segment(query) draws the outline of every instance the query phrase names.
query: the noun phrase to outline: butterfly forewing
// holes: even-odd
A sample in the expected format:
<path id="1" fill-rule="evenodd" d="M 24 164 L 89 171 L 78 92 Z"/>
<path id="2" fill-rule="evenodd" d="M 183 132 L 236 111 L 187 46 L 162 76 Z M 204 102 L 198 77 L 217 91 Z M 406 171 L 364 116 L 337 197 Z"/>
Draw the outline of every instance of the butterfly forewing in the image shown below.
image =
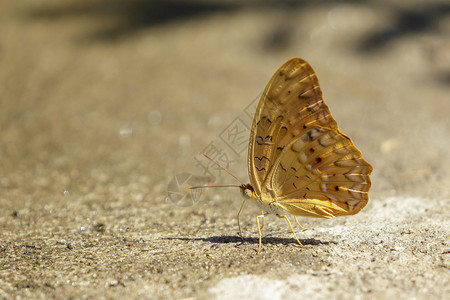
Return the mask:
<path id="1" fill-rule="evenodd" d="M 308 63 L 303 60 L 296 58 L 287 62 L 275 73 L 265 89 L 256 111 L 253 123 L 249 149 L 249 172 L 253 186 L 260 192 L 261 185 L 271 165 L 287 144 L 296 136 L 300 134 L 303 130 L 316 124 L 333 128 L 337 128 L 336 121 L 332 118 L 328 108 L 323 101 L 322 94 L 317 77 Z"/>
<path id="2" fill-rule="evenodd" d="M 372 170 L 371 166 L 367 163 L 348 137 L 339 131 L 337 125 L 324 101 L 317 77 L 308 63 L 298 58 L 294 58 L 287 62 L 273 75 L 262 96 L 254 117 L 249 148 L 249 169 L 250 179 L 257 195 L 271 195 L 276 205 L 295 215 L 315 216 L 328 218 L 334 216 L 357 213 L 367 202 L 370 185 L 369 175 Z"/>

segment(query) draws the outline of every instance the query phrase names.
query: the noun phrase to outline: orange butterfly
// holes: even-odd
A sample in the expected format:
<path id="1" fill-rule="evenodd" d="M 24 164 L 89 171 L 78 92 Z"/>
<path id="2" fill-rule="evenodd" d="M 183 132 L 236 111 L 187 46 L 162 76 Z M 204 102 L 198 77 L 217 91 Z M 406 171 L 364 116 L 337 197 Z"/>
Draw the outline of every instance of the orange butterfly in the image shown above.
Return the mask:
<path id="1" fill-rule="evenodd" d="M 258 254 L 261 249 L 261 228 L 259 219 L 264 217 L 264 213 L 274 213 L 281 218 L 286 219 L 297 242 L 304 247 L 298 239 L 286 214 L 292 214 L 297 224 L 303 228 L 299 223 L 296 216 L 327 218 L 357 214 L 367 203 L 371 182 L 369 176 L 372 171 L 371 165 L 363 159 L 361 152 L 354 145 L 351 139 L 340 131 L 327 106 L 324 102 L 317 76 L 309 64 L 300 58 L 293 58 L 280 67 L 269 82 L 260 100 L 254 116 L 248 150 L 248 165 L 251 184 L 242 184 L 240 187 L 244 200 L 238 213 L 239 234 L 242 238 L 239 217 L 245 201 L 250 200 L 261 208 L 261 214 L 256 216 L 259 238 Z"/>

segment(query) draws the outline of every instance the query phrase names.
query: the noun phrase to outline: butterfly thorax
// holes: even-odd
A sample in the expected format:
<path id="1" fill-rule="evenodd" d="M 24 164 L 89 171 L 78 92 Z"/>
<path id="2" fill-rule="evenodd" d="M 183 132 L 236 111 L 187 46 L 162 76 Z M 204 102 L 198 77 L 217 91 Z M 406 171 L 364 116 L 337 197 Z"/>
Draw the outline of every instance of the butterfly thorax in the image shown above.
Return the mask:
<path id="1" fill-rule="evenodd" d="M 265 213 L 273 213 L 277 215 L 283 214 L 281 208 L 277 205 L 275 200 L 271 197 L 264 197 L 264 195 L 259 196 L 255 191 L 252 185 L 250 184 L 244 184 L 240 186 L 241 192 L 244 198 L 250 200 L 257 206 L 262 209 Z"/>

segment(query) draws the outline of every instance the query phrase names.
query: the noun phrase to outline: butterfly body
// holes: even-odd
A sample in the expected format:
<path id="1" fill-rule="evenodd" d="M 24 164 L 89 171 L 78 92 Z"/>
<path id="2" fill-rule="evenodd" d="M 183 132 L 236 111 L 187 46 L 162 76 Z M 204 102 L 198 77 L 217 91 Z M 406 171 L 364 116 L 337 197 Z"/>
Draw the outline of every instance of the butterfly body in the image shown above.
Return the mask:
<path id="1" fill-rule="evenodd" d="M 279 68 L 267 85 L 256 110 L 251 131 L 248 155 L 249 175 L 251 183 L 240 187 L 245 200 L 252 199 L 262 210 L 261 215 L 257 216 L 258 230 L 260 234 L 258 217 L 262 218 L 265 212 L 274 213 L 290 222 L 285 215 L 331 218 L 358 213 L 368 203 L 368 194 L 371 184 L 369 176 L 373 168 L 363 158 L 361 153 L 353 144 L 350 138 L 340 131 L 327 106 L 324 102 L 316 74 L 307 62 L 299 58 L 293 58 Z"/>

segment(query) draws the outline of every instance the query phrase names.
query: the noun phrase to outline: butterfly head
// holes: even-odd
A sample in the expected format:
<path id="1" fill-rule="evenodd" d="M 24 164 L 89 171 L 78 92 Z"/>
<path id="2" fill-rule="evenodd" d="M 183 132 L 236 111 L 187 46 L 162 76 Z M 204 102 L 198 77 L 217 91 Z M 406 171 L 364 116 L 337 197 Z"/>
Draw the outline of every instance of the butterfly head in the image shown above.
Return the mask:
<path id="1" fill-rule="evenodd" d="M 254 190 L 253 186 L 250 184 L 243 184 L 239 186 L 242 194 L 245 198 L 257 198 L 257 197 Z"/>

